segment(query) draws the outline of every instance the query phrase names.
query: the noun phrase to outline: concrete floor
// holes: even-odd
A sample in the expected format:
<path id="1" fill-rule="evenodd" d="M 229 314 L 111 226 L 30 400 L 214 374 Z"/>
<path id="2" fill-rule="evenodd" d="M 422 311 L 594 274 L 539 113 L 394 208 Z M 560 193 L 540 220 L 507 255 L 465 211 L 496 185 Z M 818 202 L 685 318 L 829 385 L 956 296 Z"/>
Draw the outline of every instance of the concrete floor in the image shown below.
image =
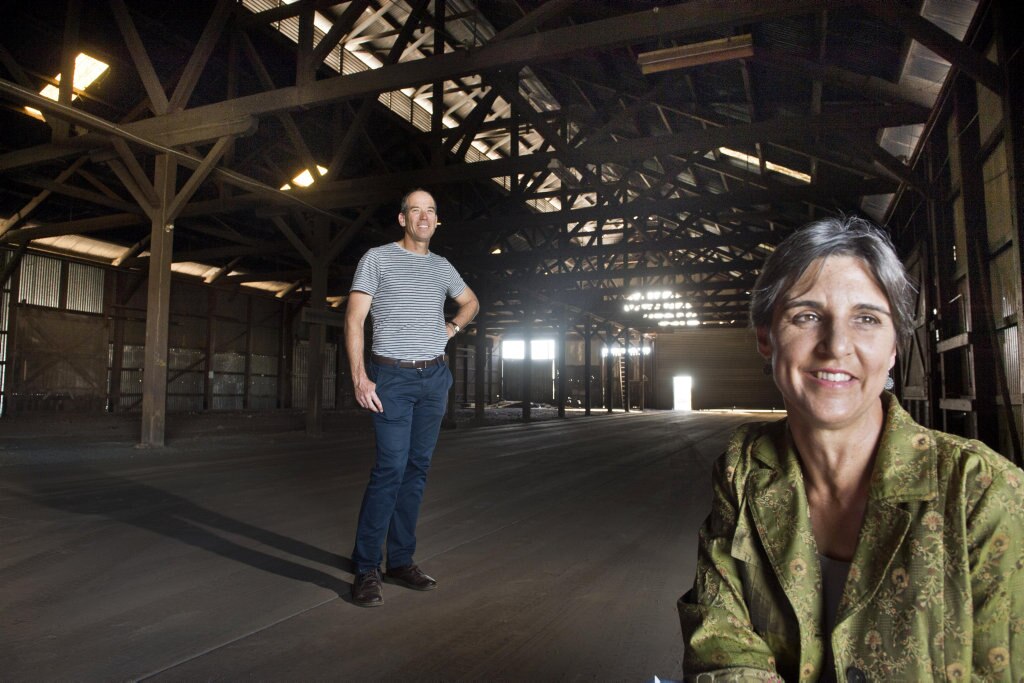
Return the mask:
<path id="1" fill-rule="evenodd" d="M 734 426 L 763 416 L 652 411 L 442 431 L 420 519 L 417 562 L 441 584 L 425 594 L 386 584 L 384 606 L 367 610 L 351 605 L 349 556 L 358 508 L 372 458 L 372 430 L 363 414 L 334 421 L 319 439 L 303 435 L 300 420 L 205 418 L 207 429 L 170 429 L 165 449 L 135 449 L 124 419 L 98 427 L 12 420 L 0 426 L 0 680 L 170 680 L 632 681 L 680 678 L 682 651 L 675 602 L 693 579 L 696 531 L 709 507 L 709 467 Z"/>

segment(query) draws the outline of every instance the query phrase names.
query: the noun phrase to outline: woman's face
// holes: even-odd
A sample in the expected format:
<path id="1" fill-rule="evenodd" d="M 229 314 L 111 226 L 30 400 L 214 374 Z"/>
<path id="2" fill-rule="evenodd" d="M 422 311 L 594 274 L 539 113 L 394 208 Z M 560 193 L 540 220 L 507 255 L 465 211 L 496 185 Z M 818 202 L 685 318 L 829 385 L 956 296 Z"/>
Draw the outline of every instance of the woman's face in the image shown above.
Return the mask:
<path id="1" fill-rule="evenodd" d="M 774 379 L 782 394 L 791 419 L 809 428 L 838 429 L 855 425 L 880 410 L 879 397 L 896 357 L 896 333 L 888 299 L 862 260 L 848 256 L 835 256 L 815 261 L 775 306 L 771 328 L 758 327 L 757 334 L 759 352 L 773 365 Z"/>

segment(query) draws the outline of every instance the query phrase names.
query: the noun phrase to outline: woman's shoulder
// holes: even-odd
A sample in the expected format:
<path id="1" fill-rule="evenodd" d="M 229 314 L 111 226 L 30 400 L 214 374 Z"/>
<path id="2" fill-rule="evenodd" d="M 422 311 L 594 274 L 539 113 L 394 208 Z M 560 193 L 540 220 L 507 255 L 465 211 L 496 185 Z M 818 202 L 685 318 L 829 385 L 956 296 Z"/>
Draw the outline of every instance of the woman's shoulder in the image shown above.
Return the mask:
<path id="1" fill-rule="evenodd" d="M 925 427 L 919 424 L 894 400 L 888 407 L 886 442 L 893 447 L 918 455 L 929 453 L 941 472 L 966 472 L 974 470 L 982 470 L 994 475 L 998 473 L 1013 476 L 1024 473 L 1010 461 L 982 441 Z"/>
<path id="2" fill-rule="evenodd" d="M 930 429 L 925 431 L 933 442 L 936 456 L 947 465 L 960 470 L 981 469 L 994 473 L 1013 475 L 1015 470 L 1019 475 L 1022 471 L 1008 459 L 980 440 Z"/>
<path id="3" fill-rule="evenodd" d="M 932 442 L 932 451 L 935 457 L 940 481 L 957 481 L 956 489 L 963 491 L 968 503 L 976 502 L 983 494 L 1001 492 L 1020 500 L 1024 492 L 1024 471 L 1002 455 L 981 441 L 936 430 L 925 430 Z"/>
<path id="4" fill-rule="evenodd" d="M 765 461 L 770 464 L 776 461 L 785 436 L 785 419 L 774 421 L 752 422 L 743 424 L 735 428 L 725 449 L 719 459 L 719 466 L 726 468 L 731 468 L 729 472 L 748 471 L 754 462 Z"/>

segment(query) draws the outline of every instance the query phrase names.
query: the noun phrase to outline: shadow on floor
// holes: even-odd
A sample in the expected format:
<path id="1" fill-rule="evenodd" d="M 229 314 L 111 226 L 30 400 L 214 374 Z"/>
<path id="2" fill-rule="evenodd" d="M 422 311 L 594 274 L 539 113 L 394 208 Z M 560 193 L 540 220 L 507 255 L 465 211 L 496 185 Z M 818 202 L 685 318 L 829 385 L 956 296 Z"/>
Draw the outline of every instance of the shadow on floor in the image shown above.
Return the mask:
<path id="1" fill-rule="evenodd" d="M 302 581 L 331 590 L 344 599 L 348 600 L 351 584 L 330 573 L 234 542 L 224 535 L 240 536 L 289 555 L 352 574 L 353 566 L 349 558 L 212 511 L 184 498 L 152 486 L 85 466 L 63 466 L 61 472 L 61 482 L 31 482 L 29 493 L 11 492 L 33 503 L 81 515 L 102 516 L 121 523 L 135 526 L 240 563 L 293 580 Z"/>

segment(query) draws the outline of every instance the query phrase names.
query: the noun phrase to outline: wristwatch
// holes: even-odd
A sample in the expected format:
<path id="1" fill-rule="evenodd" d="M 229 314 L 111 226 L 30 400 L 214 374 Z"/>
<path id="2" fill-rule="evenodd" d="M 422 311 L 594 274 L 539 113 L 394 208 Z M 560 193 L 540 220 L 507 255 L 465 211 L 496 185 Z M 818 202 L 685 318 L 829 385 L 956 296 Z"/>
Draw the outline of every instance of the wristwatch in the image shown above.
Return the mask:
<path id="1" fill-rule="evenodd" d="M 460 333 L 461 329 L 461 328 L 458 324 L 453 321 L 448 322 L 452 325 L 454 329 L 456 334 Z"/>

